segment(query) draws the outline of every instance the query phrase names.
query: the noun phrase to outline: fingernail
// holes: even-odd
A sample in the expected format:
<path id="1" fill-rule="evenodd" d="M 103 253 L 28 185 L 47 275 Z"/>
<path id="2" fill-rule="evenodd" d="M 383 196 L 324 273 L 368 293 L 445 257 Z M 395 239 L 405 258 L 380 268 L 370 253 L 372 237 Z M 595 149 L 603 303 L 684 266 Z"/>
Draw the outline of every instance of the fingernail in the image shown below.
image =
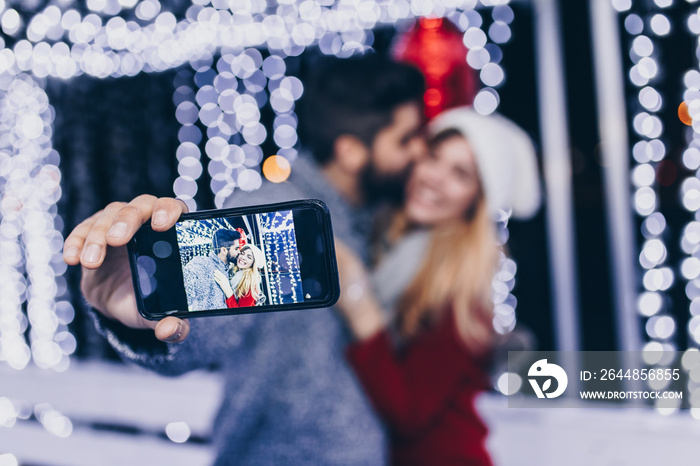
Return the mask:
<path id="1" fill-rule="evenodd" d="M 99 260 L 101 250 L 98 244 L 91 244 L 86 250 L 84 254 L 84 261 L 94 263 Z"/>
<path id="2" fill-rule="evenodd" d="M 106 236 L 117 238 L 121 238 L 125 236 L 127 231 L 127 224 L 123 222 L 121 222 L 114 224 L 109 230 Z"/>
<path id="3" fill-rule="evenodd" d="M 164 210 L 159 210 L 153 215 L 152 222 L 154 224 L 161 225 L 166 223 L 169 219 L 169 217 L 166 211 Z"/>
<path id="4" fill-rule="evenodd" d="M 171 335 L 164 339 L 164 341 L 171 342 L 177 342 L 181 338 L 183 330 L 182 327 L 182 323 L 178 323 L 175 330 Z"/>
<path id="5" fill-rule="evenodd" d="M 64 255 L 67 257 L 76 257 L 78 254 L 78 248 L 74 246 L 72 246 L 70 247 L 64 251 Z"/>

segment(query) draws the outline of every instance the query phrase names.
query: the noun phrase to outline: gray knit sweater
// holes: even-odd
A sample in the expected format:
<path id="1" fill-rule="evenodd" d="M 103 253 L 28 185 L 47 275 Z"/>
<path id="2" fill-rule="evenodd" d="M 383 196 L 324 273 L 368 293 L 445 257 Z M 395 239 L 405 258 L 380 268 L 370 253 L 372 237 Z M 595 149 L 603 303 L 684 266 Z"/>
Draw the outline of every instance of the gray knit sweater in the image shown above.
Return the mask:
<path id="1" fill-rule="evenodd" d="M 219 271 L 228 276 L 228 269 L 226 265 L 217 255 L 214 251 L 210 251 L 208 256 L 197 256 L 190 260 L 183 269 L 183 276 L 189 311 L 195 311 L 226 308 L 226 297 L 222 289 L 213 279 L 215 271 Z"/>
<path id="2" fill-rule="evenodd" d="M 164 345 L 142 331 L 132 330 L 94 314 L 98 329 L 124 358 L 162 374 L 177 375 L 191 370 L 214 366 L 221 369 L 225 378 L 224 398 L 213 428 L 217 457 L 215 465 L 380 465 L 386 462 L 385 436 L 380 424 L 344 356 L 344 350 L 350 335 L 332 308 L 247 315 L 197 318 L 191 320 L 191 333 L 184 343 Z M 356 251 L 365 251 L 369 229 L 368 214 L 352 209 L 328 183 L 312 161 L 301 158 L 295 162 L 290 180 L 280 184 L 264 183 L 260 190 L 250 193 L 238 191 L 226 202 L 226 207 L 250 205 L 306 198 L 322 199 L 331 211 L 334 233 Z"/>

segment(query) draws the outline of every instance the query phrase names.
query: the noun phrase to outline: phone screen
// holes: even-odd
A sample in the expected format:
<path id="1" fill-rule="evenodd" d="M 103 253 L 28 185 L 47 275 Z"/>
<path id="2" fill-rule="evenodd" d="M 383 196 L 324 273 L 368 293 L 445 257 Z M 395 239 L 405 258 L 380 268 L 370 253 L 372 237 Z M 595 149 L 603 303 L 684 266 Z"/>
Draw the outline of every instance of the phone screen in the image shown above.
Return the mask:
<path id="1" fill-rule="evenodd" d="M 184 214 L 172 229 L 165 232 L 155 232 L 146 224 L 139 230 L 130 244 L 130 256 L 139 309 L 146 318 L 155 319 L 170 315 L 185 317 L 298 309 L 329 306 L 338 298 L 338 287 L 330 217 L 324 204 L 319 201 L 296 201 L 288 203 Z"/>

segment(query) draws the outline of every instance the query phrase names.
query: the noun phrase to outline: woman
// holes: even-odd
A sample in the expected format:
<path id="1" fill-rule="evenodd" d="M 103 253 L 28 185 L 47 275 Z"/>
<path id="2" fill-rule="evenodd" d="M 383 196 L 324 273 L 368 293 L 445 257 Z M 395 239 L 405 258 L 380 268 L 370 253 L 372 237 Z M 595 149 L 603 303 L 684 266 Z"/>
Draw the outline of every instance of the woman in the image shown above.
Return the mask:
<path id="1" fill-rule="evenodd" d="M 256 246 L 252 244 L 245 244 L 240 250 L 236 260 L 235 272 L 229 281 L 228 277 L 222 272 L 217 270 L 214 274 L 214 279 L 221 288 L 226 297 L 226 304 L 228 308 L 249 307 L 255 306 L 262 295 L 261 287 L 262 279 L 259 270 L 264 267 L 264 256 L 261 250 Z"/>
<path id="2" fill-rule="evenodd" d="M 394 216 L 386 235 L 389 250 L 370 279 L 357 257 L 341 244 L 338 248 L 338 260 L 343 290 L 338 306 L 358 340 L 348 348 L 347 355 L 367 393 L 390 431 L 393 464 L 438 465 L 452 464 L 491 465 L 491 460 L 485 448 L 486 430 L 474 407 L 475 394 L 489 386 L 485 368 L 494 342 L 492 292 L 491 284 L 498 262 L 498 246 L 492 218 L 499 210 L 512 208 L 514 214 L 531 215 L 537 207 L 539 196 L 534 155 L 531 144 L 522 131 L 500 116 L 484 117 L 469 109 L 455 109 L 440 116 L 430 125 L 429 155 L 417 163 L 407 185 L 405 202 L 400 212 Z"/>

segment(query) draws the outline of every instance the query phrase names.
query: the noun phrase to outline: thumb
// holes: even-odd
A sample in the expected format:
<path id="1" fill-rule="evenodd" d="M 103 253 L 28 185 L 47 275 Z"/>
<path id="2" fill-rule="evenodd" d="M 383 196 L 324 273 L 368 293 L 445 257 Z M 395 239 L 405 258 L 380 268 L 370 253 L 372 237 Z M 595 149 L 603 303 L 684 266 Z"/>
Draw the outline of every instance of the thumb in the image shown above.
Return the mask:
<path id="1" fill-rule="evenodd" d="M 180 343 L 188 336 L 190 329 L 189 321 L 170 316 L 161 320 L 156 324 L 155 331 L 155 335 L 159 340 L 170 343 Z"/>

